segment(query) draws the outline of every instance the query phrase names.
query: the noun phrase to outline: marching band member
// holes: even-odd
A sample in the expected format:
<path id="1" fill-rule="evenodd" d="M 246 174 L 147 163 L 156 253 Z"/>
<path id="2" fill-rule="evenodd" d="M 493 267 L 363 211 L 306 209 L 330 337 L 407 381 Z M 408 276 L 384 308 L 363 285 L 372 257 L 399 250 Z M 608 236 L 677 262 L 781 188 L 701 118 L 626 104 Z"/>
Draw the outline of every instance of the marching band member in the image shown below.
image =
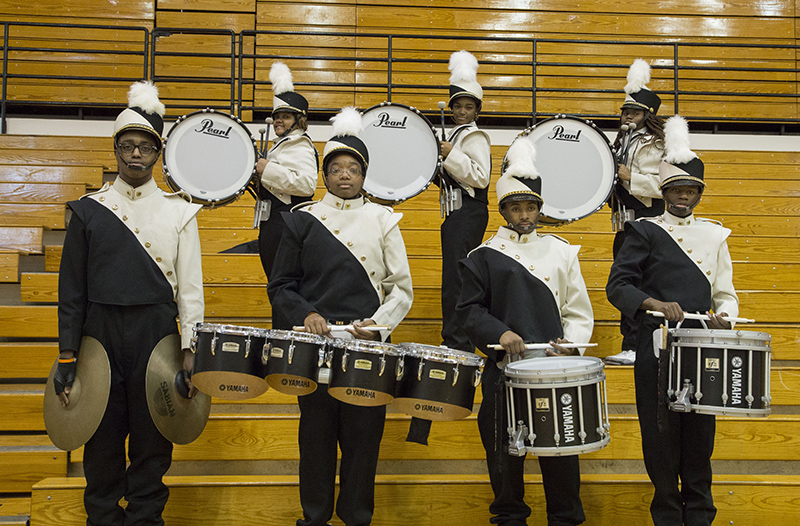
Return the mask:
<path id="1" fill-rule="evenodd" d="M 328 324 L 353 323 L 352 336 L 362 339 L 386 339 L 390 331 L 378 333 L 361 329 L 363 325 L 379 324 L 395 328 L 409 311 L 412 301 L 412 284 L 405 247 L 398 225 L 402 215 L 365 199 L 361 192 L 369 161 L 367 148 L 358 136 L 361 129 L 361 115 L 353 108 L 346 108 L 334 118 L 334 136 L 326 145 L 323 158 L 323 172 L 327 191 L 321 201 L 301 206 L 283 215 L 287 225 L 275 261 L 273 276 L 268 285 L 275 328 L 289 328 L 302 324 L 309 333 L 330 335 Z M 386 406 L 364 407 L 340 402 L 329 395 L 324 383 L 311 394 L 298 397 L 301 412 L 299 434 L 300 462 L 300 495 L 304 518 L 297 521 L 297 526 L 325 526 L 333 515 L 337 446 L 341 449 L 340 490 L 335 513 L 348 526 L 370 524 L 374 507 L 374 485 L 379 449 L 385 422 Z"/>
<path id="2" fill-rule="evenodd" d="M 294 91 L 291 72 L 285 64 L 279 61 L 272 64 L 269 75 L 274 94 L 272 115 L 276 137 L 266 157 L 258 160 L 256 170 L 260 177 L 259 196 L 262 208 L 258 245 L 263 268 L 269 280 L 273 263 L 285 225 L 281 213 L 298 204 L 311 199 L 317 186 L 318 154 L 313 142 L 306 132 L 308 128 L 307 120 L 308 102 L 303 96 Z"/>
<path id="3" fill-rule="evenodd" d="M 524 457 L 510 456 L 508 452 L 507 412 L 504 405 L 505 377 L 501 368 L 511 356 L 563 356 L 579 353 L 559 346 L 570 341 L 589 342 L 593 328 L 593 312 L 578 261 L 579 246 L 571 246 L 558 236 L 537 234 L 536 227 L 543 202 L 541 194 L 541 180 L 534 165 L 535 149 L 532 142 L 524 138 L 515 140 L 508 152 L 508 164 L 496 185 L 500 213 L 509 225 L 500 227 L 496 235 L 471 252 L 460 264 L 463 284 L 457 310 L 459 321 L 474 345 L 488 356 L 482 383 L 483 398 L 478 415 L 478 425 L 485 450 L 494 500 L 490 506 L 493 524 L 520 526 L 525 524 L 532 510 L 524 501 Z M 557 457 L 539 457 L 545 493 L 549 526 L 575 525 L 584 522 L 585 518 L 580 497 L 580 472 L 578 455 Z M 525 342 L 532 343 L 550 342 L 555 351 L 525 351 Z M 503 351 L 491 350 L 488 345 L 499 342 Z"/>
<path id="4" fill-rule="evenodd" d="M 624 241 L 624 223 L 629 220 L 660 215 L 665 210 L 659 187 L 658 169 L 664 154 L 664 143 L 663 120 L 657 114 L 661 101 L 658 95 L 647 88 L 651 76 L 650 65 L 642 59 L 636 59 L 629 69 L 625 89 L 626 97 L 621 109 L 620 128 L 613 145 L 618 159 L 618 179 L 612 198 L 612 217 L 616 233 L 613 250 L 615 256 Z M 620 330 L 623 336 L 622 352 L 605 358 L 608 364 L 633 365 L 635 358 L 635 329 L 630 319 L 623 315 L 620 322 Z"/>
<path id="5" fill-rule="evenodd" d="M 708 312 L 708 328 L 727 329 L 731 326 L 721 317 L 738 315 L 738 299 L 732 283 L 732 264 L 726 241 L 731 231 L 712 221 L 697 218 L 692 214 L 705 188 L 703 163 L 689 148 L 688 124 L 681 116 L 674 116 L 666 123 L 666 155 L 659 172 L 661 191 L 666 204 L 666 212 L 655 218 L 645 218 L 627 223 L 625 240 L 612 266 L 606 290 L 610 302 L 638 324 L 637 353 L 634 369 L 637 407 L 646 469 L 655 489 L 650 509 L 655 526 L 691 525 L 696 526 L 711 525 L 716 513 L 711 492 L 712 473 L 710 460 L 714 446 L 715 416 L 673 412 L 660 402 L 659 365 L 653 351 L 653 332 L 660 322 L 645 313 L 646 309 L 663 312 L 667 321 L 676 322 L 683 320 L 683 311 Z"/>
<path id="6" fill-rule="evenodd" d="M 111 366 L 111 386 L 107 408 L 98 429 L 85 446 L 83 465 L 87 484 L 84 497 L 88 525 L 164 524 L 161 515 L 170 493 L 161 480 L 171 463 L 172 443 L 161 435 L 150 416 L 145 389 L 146 371 L 151 352 L 162 337 L 179 332 L 175 317 L 179 316 L 185 370 L 192 370 L 195 356 L 189 351 L 193 327 L 203 319 L 204 305 L 200 246 L 196 216 L 200 208 L 177 194 L 167 194 L 158 188 L 151 174 L 161 152 L 164 108 L 154 84 L 142 82 L 133 84 L 129 93 L 129 106 L 115 120 L 113 140 L 119 175 L 113 184 L 68 205 L 73 212 L 66 235 L 59 273 L 59 344 L 61 352 L 54 384 L 63 404 L 68 405 L 81 336 L 92 336 L 104 346 Z M 129 438 L 128 457 L 131 465 L 126 469 L 125 438 Z M 118 504 L 123 497 L 128 503 L 124 509 Z M 190 397 L 197 391 L 190 385 Z"/>
<path id="7" fill-rule="evenodd" d="M 478 61 L 471 53 L 462 50 L 451 55 L 449 66 L 451 73 L 449 90 L 450 96 L 449 103 L 456 126 L 441 144 L 444 171 L 446 175 L 442 184 L 442 192 L 448 202 L 450 211 L 441 226 L 442 270 L 441 296 L 443 327 L 442 331 L 443 345 L 453 349 L 472 352 L 473 348 L 454 315 L 461 287 L 461 280 L 458 269 L 458 261 L 481 243 L 488 223 L 488 188 L 491 172 L 490 136 L 478 128 L 475 122 L 481 109 L 483 91 L 477 80 Z"/>

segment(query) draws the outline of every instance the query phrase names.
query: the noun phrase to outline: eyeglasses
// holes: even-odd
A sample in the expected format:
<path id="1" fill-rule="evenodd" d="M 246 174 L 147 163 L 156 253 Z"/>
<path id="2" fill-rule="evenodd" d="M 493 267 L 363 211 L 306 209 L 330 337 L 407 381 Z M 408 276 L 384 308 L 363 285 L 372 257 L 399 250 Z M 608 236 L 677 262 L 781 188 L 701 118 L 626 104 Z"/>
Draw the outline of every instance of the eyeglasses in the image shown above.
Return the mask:
<path id="1" fill-rule="evenodd" d="M 148 155 L 158 151 L 158 148 L 153 145 L 145 143 L 140 144 L 136 145 L 129 143 L 118 143 L 117 148 L 122 152 L 126 154 L 131 154 L 134 150 L 138 148 L 139 152 L 143 155 Z"/>
<path id="2" fill-rule="evenodd" d="M 362 176 L 362 169 L 357 166 L 347 167 L 333 166 L 328 169 L 328 174 L 331 175 L 336 176 L 340 175 L 344 172 L 346 172 L 350 175 L 356 177 Z"/>

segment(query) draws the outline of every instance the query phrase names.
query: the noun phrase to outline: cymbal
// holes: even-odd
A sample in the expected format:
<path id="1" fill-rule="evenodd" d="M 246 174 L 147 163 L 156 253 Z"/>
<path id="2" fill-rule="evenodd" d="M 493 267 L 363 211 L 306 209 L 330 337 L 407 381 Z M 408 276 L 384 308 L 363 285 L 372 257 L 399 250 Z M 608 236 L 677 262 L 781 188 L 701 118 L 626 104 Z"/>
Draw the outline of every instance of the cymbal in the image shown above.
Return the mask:
<path id="1" fill-rule="evenodd" d="M 162 339 L 155 347 L 148 363 L 145 384 L 148 408 L 156 426 L 164 437 L 176 444 L 187 444 L 193 441 L 202 433 L 210 414 L 211 396 L 199 391 L 190 400 L 180 393 L 178 389 L 185 388 L 182 372 L 184 353 L 180 345 L 180 336 L 174 333 Z"/>
<path id="2" fill-rule="evenodd" d="M 110 364 L 105 350 L 98 340 L 84 335 L 81 341 L 76 368 L 76 377 L 69 395 L 69 404 L 64 408 L 55 392 L 54 378 L 58 363 L 57 359 L 52 368 L 46 384 L 43 407 L 44 419 L 46 430 L 53 444 L 65 451 L 72 451 L 84 445 L 95 433 L 105 413 L 109 397 L 111 382 Z"/>

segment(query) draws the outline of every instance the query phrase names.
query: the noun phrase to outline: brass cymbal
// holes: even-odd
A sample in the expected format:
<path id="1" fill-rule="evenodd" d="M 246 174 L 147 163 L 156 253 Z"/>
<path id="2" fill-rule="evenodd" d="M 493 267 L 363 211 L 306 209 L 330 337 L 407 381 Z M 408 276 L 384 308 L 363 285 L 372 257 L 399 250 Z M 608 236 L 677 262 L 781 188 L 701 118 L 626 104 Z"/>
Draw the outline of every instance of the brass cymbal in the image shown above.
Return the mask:
<path id="1" fill-rule="evenodd" d="M 179 393 L 180 382 L 184 381 L 180 373 L 183 369 L 183 361 L 184 353 L 180 345 L 180 336 L 174 333 L 162 339 L 155 347 L 148 363 L 145 385 L 147 396 L 148 409 L 155 424 L 164 437 L 176 444 L 187 444 L 193 441 L 202 433 L 210 414 L 211 396 L 199 391 L 190 400 Z"/>
<path id="2" fill-rule="evenodd" d="M 55 392 L 54 378 L 58 363 L 54 363 L 46 384 L 43 407 L 44 419 L 46 430 L 53 444 L 65 451 L 72 451 L 84 445 L 95 433 L 105 413 L 109 397 L 111 382 L 110 364 L 105 350 L 98 340 L 84 335 L 81 341 L 76 368 L 76 377 L 69 396 L 69 404 L 64 408 Z"/>

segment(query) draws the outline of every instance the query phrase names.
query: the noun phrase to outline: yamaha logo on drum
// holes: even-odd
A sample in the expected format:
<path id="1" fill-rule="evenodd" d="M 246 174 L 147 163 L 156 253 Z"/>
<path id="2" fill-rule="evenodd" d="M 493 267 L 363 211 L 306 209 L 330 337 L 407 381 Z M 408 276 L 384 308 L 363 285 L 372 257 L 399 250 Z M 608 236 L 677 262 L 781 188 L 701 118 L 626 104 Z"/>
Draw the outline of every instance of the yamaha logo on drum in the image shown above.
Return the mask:
<path id="1" fill-rule="evenodd" d="M 552 135 L 547 137 L 547 138 L 551 140 L 555 140 L 573 142 L 580 142 L 581 129 L 576 132 L 565 131 L 562 125 L 556 125 L 552 131 Z"/>
<path id="2" fill-rule="evenodd" d="M 220 138 L 225 139 L 229 139 L 232 127 L 228 126 L 226 129 L 220 128 L 215 128 L 213 119 L 202 119 L 201 123 L 200 128 L 195 128 L 195 132 Z"/>
<path id="3" fill-rule="evenodd" d="M 437 406 L 428 404 L 424 404 L 416 403 L 415 406 L 415 410 L 419 411 L 430 412 L 434 412 L 439 414 L 443 414 L 443 406 Z"/>
<path id="4" fill-rule="evenodd" d="M 401 119 L 403 120 L 392 120 L 390 115 L 386 112 L 381 112 L 378 116 L 378 121 L 373 124 L 373 127 L 387 128 L 406 129 L 406 125 L 408 117 L 406 116 Z"/>

